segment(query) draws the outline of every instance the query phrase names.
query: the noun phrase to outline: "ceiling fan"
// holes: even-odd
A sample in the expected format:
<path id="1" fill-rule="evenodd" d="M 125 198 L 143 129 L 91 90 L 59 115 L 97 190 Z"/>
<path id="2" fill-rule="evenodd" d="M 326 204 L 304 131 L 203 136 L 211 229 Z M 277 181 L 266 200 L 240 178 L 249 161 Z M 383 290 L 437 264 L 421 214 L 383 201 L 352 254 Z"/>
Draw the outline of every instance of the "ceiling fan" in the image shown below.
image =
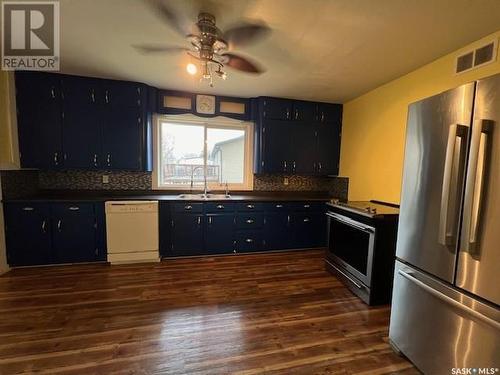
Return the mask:
<path id="1" fill-rule="evenodd" d="M 187 64 L 187 72 L 192 75 L 196 75 L 200 69 L 200 81 L 206 81 L 213 88 L 213 77 L 216 76 L 222 79 L 227 79 L 227 74 L 224 68 L 229 67 L 247 73 L 260 74 L 265 71 L 259 64 L 239 55 L 232 53 L 233 49 L 250 44 L 264 37 L 270 33 L 270 28 L 262 23 L 242 21 L 237 25 L 223 32 L 216 26 L 215 16 L 206 12 L 200 12 L 196 23 L 190 22 L 178 15 L 164 3 L 160 1 L 148 0 L 148 4 L 168 23 L 180 34 L 188 39 L 189 47 L 175 46 L 166 46 L 146 44 L 133 46 L 142 53 L 174 53 L 185 52 L 195 61 Z"/>

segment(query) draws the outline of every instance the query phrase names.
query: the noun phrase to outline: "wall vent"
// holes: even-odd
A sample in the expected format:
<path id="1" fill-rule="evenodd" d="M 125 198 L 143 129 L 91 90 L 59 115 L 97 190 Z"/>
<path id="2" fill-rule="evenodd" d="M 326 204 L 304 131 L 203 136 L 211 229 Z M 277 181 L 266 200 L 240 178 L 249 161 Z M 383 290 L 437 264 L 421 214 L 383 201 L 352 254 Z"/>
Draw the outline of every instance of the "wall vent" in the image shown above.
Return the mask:
<path id="1" fill-rule="evenodd" d="M 476 49 L 457 56 L 455 69 L 455 73 L 459 74 L 488 64 L 496 61 L 498 41 L 494 40 Z"/>

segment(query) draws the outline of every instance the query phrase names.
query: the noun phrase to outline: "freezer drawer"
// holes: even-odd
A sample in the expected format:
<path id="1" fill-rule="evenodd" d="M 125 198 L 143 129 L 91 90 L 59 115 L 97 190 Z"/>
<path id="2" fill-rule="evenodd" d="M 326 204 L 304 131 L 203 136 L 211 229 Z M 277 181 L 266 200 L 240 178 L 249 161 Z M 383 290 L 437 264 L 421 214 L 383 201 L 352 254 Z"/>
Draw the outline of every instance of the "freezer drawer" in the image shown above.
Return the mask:
<path id="1" fill-rule="evenodd" d="M 439 281 L 397 261 L 396 263 L 389 336 L 391 342 L 425 374 L 450 374 L 453 368 L 500 368 L 500 363 L 500 310 L 473 299 L 463 294 Z"/>

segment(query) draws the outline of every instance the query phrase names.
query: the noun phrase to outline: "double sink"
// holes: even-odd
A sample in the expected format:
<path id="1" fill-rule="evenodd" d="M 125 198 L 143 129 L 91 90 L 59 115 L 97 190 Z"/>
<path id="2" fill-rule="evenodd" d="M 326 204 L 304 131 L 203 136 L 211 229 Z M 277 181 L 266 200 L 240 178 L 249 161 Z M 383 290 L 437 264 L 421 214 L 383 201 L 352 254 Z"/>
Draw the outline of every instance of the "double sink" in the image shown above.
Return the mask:
<path id="1" fill-rule="evenodd" d="M 181 194 L 177 197 L 180 199 L 187 200 L 227 200 L 231 199 L 231 195 L 227 194 L 213 194 L 209 193 L 205 194 L 202 193 L 198 194 Z"/>

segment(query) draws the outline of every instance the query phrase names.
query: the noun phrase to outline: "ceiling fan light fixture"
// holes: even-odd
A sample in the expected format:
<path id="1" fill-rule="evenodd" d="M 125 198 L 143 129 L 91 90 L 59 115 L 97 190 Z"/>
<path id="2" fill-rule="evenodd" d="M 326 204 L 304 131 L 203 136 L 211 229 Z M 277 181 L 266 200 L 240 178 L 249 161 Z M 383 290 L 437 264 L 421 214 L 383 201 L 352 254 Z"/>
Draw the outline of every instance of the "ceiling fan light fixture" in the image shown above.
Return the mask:
<path id="1" fill-rule="evenodd" d="M 192 63 L 188 63 L 186 67 L 187 72 L 191 75 L 195 75 L 197 73 L 198 69 L 196 65 Z"/>

